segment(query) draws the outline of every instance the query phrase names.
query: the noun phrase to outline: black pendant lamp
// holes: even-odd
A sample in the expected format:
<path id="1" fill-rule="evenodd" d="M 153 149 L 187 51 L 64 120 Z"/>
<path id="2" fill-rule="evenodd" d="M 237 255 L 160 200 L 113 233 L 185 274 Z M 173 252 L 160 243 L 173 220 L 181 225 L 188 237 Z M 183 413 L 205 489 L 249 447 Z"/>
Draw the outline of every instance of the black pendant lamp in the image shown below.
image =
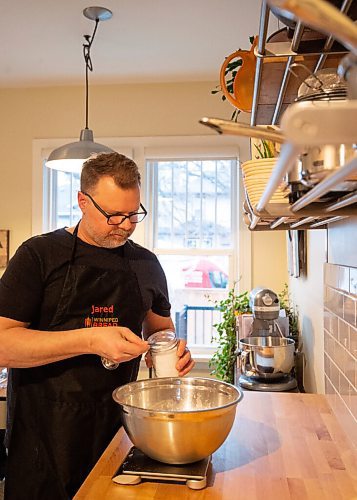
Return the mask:
<path id="1" fill-rule="evenodd" d="M 104 145 L 94 142 L 93 137 L 93 131 L 88 128 L 88 72 L 93 70 L 90 54 L 91 47 L 95 36 L 99 21 L 109 20 L 112 16 L 112 12 L 106 8 L 94 6 L 83 9 L 83 15 L 89 19 L 95 21 L 95 27 L 92 36 L 88 35 L 83 35 L 86 41 L 83 45 L 83 52 L 85 63 L 85 88 L 86 92 L 85 99 L 85 128 L 81 130 L 79 141 L 67 144 L 60 147 L 51 152 L 46 162 L 46 167 L 54 169 L 69 172 L 80 172 L 83 164 L 92 154 L 113 152 L 112 149 Z"/>

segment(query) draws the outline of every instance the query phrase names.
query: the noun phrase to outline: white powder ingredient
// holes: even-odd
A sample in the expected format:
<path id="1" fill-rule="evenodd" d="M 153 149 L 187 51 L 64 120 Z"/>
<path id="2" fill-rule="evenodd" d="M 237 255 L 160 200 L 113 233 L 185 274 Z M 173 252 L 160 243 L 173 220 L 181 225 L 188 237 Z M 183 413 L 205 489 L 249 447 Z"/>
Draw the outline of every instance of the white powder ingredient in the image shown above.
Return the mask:
<path id="1" fill-rule="evenodd" d="M 178 377 L 178 372 L 175 366 L 178 360 L 177 351 L 175 347 L 174 349 L 170 349 L 166 351 L 156 353 L 152 351 L 152 358 L 156 377 L 160 378 L 161 377 Z"/>

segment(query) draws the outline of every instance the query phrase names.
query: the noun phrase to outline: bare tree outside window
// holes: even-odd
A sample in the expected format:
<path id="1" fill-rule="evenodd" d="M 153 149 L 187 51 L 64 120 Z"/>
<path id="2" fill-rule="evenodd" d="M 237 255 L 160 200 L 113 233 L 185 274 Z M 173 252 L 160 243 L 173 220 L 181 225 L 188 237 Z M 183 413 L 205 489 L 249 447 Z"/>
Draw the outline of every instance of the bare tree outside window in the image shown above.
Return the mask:
<path id="1" fill-rule="evenodd" d="M 234 185 L 234 170 L 236 166 L 236 158 L 214 158 L 210 159 L 179 159 L 150 161 L 149 169 L 153 174 L 154 225 L 153 246 L 165 270 L 167 276 L 171 301 L 177 329 L 180 322 L 184 321 L 184 332 L 191 345 L 202 346 L 212 346 L 213 324 L 218 320 L 216 311 L 208 300 L 207 295 L 219 300 L 226 295 L 230 277 L 229 261 L 234 252 L 234 241 L 233 212 L 235 208 Z"/>

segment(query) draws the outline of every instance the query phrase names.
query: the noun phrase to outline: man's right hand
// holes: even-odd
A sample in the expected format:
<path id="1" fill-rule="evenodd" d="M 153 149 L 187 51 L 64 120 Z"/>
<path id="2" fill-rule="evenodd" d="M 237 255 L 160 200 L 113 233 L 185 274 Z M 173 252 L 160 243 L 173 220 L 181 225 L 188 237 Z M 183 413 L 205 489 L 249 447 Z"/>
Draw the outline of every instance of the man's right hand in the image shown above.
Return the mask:
<path id="1" fill-rule="evenodd" d="M 136 335 L 129 329 L 125 327 L 93 327 L 85 329 L 90 335 L 90 352 L 98 355 L 116 363 L 128 361 L 139 356 L 148 351 L 149 347 L 148 342 L 143 340 Z"/>
<path id="2" fill-rule="evenodd" d="M 30 329 L 28 323 L 21 322 L 0 316 L 0 365 L 12 368 L 24 368 L 38 366 L 85 354 L 95 354 L 115 362 L 127 361 L 137 357 L 149 350 L 149 345 L 126 327 L 101 327 L 81 328 L 73 330 L 59 331 L 43 331 Z"/>

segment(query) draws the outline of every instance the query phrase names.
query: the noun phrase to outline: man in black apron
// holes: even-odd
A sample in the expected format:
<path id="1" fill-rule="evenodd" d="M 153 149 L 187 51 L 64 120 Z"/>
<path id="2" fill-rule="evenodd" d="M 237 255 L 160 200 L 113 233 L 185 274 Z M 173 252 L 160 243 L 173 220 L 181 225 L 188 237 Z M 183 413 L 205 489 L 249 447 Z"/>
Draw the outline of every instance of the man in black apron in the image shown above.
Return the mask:
<path id="1" fill-rule="evenodd" d="M 155 255 L 128 239 L 137 225 L 147 214 L 140 202 L 140 176 L 135 162 L 114 152 L 88 159 L 83 168 L 78 201 L 83 217 L 75 228 L 61 229 L 29 240 L 20 247 L 11 261 L 0 283 L 0 301 L 1 365 L 9 367 L 7 444 L 8 452 L 5 492 L 5 500 L 65 500 L 73 496 L 120 426 L 119 408 L 112 399 L 112 391 L 117 387 L 136 379 L 141 355 L 148 350 L 148 343 L 141 339 L 160 329 L 173 328 L 165 278 L 161 267 Z M 190 371 L 194 363 L 183 341 L 180 341 L 177 369 L 182 376 Z"/>

